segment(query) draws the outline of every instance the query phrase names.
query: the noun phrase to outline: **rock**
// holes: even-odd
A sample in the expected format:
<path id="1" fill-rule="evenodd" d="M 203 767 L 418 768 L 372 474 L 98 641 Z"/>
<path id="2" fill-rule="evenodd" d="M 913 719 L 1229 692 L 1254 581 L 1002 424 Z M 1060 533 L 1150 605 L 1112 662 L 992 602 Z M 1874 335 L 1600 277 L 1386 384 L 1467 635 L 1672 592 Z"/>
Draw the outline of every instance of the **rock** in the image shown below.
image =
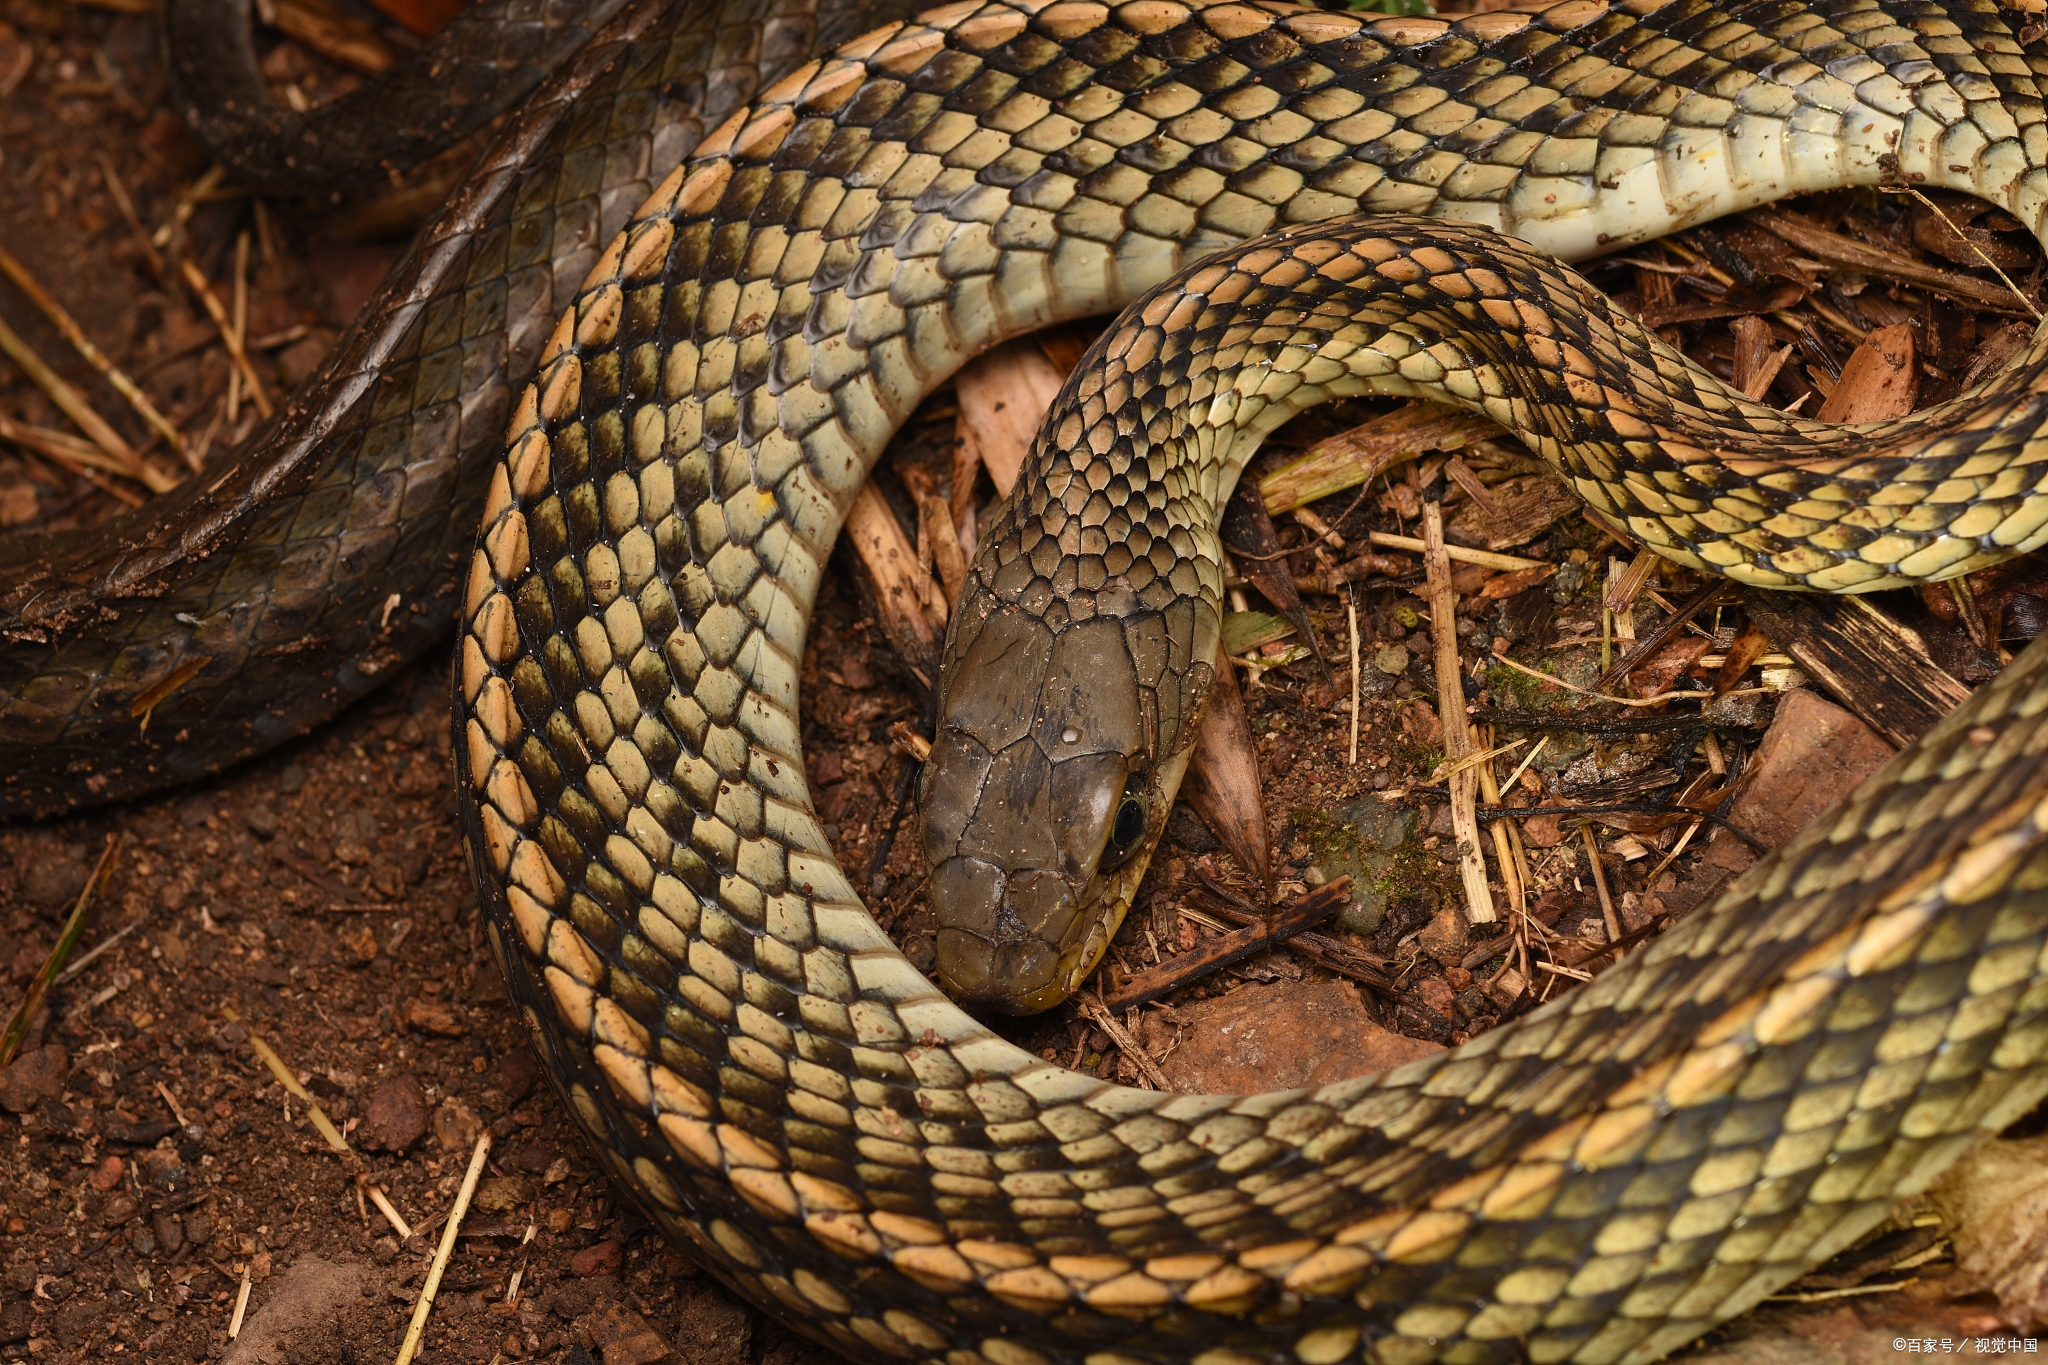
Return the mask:
<path id="1" fill-rule="evenodd" d="M 458 1037 L 468 1033 L 468 1026 L 447 1001 L 430 997 L 416 997 L 404 1002 L 403 1017 L 412 1028 L 444 1037 Z"/>
<path id="2" fill-rule="evenodd" d="M 185 1243 L 185 1232 L 181 1221 L 177 1214 L 160 1212 L 153 1215 L 152 1226 L 164 1253 L 168 1255 L 175 1255 Z"/>
<path id="3" fill-rule="evenodd" d="M 476 1114 L 461 1099 L 450 1096 L 435 1109 L 430 1122 L 437 1142 L 444 1152 L 467 1155 L 475 1145 L 482 1126 Z"/>
<path id="4" fill-rule="evenodd" d="M 616 1239 L 609 1239 L 575 1252 L 570 1259 L 570 1267 L 573 1274 L 580 1278 L 588 1278 L 616 1274 L 622 1263 L 622 1246 Z"/>
<path id="5" fill-rule="evenodd" d="M 1468 944 L 1469 933 L 1462 907 L 1455 901 L 1447 899 L 1429 923 L 1417 932 L 1416 943 L 1422 951 L 1446 966 L 1456 965 L 1460 962 Z"/>
<path id="6" fill-rule="evenodd" d="M 356 966 L 366 966 L 373 962 L 378 955 L 379 949 L 375 933 L 368 923 L 364 923 L 357 926 L 353 932 L 344 933 L 339 936 L 339 943 L 347 961 Z"/>
<path id="7" fill-rule="evenodd" d="M 599 1316 L 593 1330 L 593 1343 L 599 1351 L 603 1365 L 651 1365 L 674 1358 L 668 1344 L 644 1317 L 623 1305 L 610 1304 Z"/>
<path id="8" fill-rule="evenodd" d="M 524 1207 L 533 1200 L 537 1188 L 536 1183 L 530 1176 L 486 1177 L 480 1181 L 473 1199 L 473 1207 L 482 1212 L 492 1214 L 505 1214 Z"/>
<path id="9" fill-rule="evenodd" d="M 90 872 L 82 851 L 74 846 L 64 845 L 49 851 L 47 855 L 26 859 L 21 871 L 21 894 L 30 904 L 45 909 L 55 909 L 68 905 L 76 900 Z"/>
<path id="10" fill-rule="evenodd" d="M 308 777 L 308 771 L 301 765 L 293 764 L 284 768 L 279 775 L 279 790 L 281 795 L 288 796 L 296 795 L 303 787 Z"/>
<path id="11" fill-rule="evenodd" d="M 1446 1021 L 1456 1021 L 1456 998 L 1448 983 L 1439 977 L 1423 976 L 1414 981 L 1412 992 L 1424 1006 Z"/>
<path id="12" fill-rule="evenodd" d="M 1786 692 L 1750 766 L 1754 775 L 1729 812 L 1729 822 L 1770 849 L 1783 844 L 1843 798 L 1893 757 L 1895 751 L 1880 735 L 1848 711 L 1829 702 L 1807 688 Z M 1727 831 L 1716 829 L 1704 861 L 1739 871 L 1755 860 L 1753 852 Z"/>
<path id="13" fill-rule="evenodd" d="M 1186 1025 L 1182 1044 L 1159 1064 L 1177 1090 L 1213 1093 L 1261 1093 L 1269 1090 L 1321 1085 L 1400 1066 L 1442 1050 L 1438 1045 L 1393 1034 L 1372 1021 L 1355 986 L 1343 980 L 1247 987 L 1179 1009 Z"/>
<path id="14" fill-rule="evenodd" d="M 125 1164 L 120 1157 L 110 1155 L 100 1162 L 89 1179 L 92 1187 L 102 1193 L 110 1192 L 119 1186 L 125 1171 Z"/>
<path id="15" fill-rule="evenodd" d="M 521 1045 L 496 1059 L 497 1086 L 503 1092 L 507 1106 L 515 1105 L 527 1097 L 544 1078 L 541 1068 L 528 1047 Z"/>
<path id="16" fill-rule="evenodd" d="M 574 1281 L 563 1281 L 549 1288 L 542 1296 L 542 1303 L 548 1310 L 563 1320 L 571 1320 L 589 1312 L 594 1304 L 595 1298 L 593 1291 L 587 1286 Z"/>
<path id="17" fill-rule="evenodd" d="M 274 807 L 266 803 L 260 803 L 251 807 L 246 813 L 244 818 L 249 831 L 261 839 L 268 840 L 274 837 L 279 827 L 279 819 Z"/>
<path id="18" fill-rule="evenodd" d="M 407 1073 L 385 1081 L 374 1091 L 369 1103 L 363 1130 L 365 1146 L 394 1153 L 402 1153 L 410 1149 L 427 1131 L 428 1115 L 424 1093 L 417 1079 Z"/>
<path id="19" fill-rule="evenodd" d="M 252 1300 L 242 1331 L 219 1358 L 220 1365 L 283 1365 L 288 1361 L 326 1357 L 336 1325 L 342 1314 L 360 1300 L 374 1273 L 367 1265 L 302 1256 L 276 1277 L 276 1283 Z M 251 1280 L 260 1280 L 255 1267 L 260 1261 L 266 1274 L 270 1271 L 270 1257 L 266 1252 L 251 1261 Z"/>
<path id="20" fill-rule="evenodd" d="M 52 1044 L 24 1051 L 0 1075 L 0 1107 L 14 1114 L 26 1113 L 44 1099 L 56 1099 L 62 1094 L 68 1074 L 68 1054 L 61 1045 Z"/>

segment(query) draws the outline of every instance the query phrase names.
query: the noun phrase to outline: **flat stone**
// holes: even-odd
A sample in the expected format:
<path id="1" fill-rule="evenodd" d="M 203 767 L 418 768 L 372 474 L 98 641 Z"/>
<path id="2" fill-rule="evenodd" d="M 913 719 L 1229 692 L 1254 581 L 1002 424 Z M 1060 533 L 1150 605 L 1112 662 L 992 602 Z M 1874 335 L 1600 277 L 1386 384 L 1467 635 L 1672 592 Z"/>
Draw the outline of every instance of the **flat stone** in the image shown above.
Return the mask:
<path id="1" fill-rule="evenodd" d="M 259 1295 L 254 1296 L 242 1331 L 220 1358 L 220 1365 L 285 1365 L 289 1361 L 311 1358 L 316 1342 L 324 1348 L 341 1311 L 359 1301 L 375 1271 L 361 1263 L 335 1262 L 303 1255 Z"/>
<path id="2" fill-rule="evenodd" d="M 576 1252 L 570 1257 L 570 1267 L 573 1274 L 582 1278 L 616 1274 L 622 1265 L 622 1245 L 617 1239 L 608 1239 Z"/>
<path id="3" fill-rule="evenodd" d="M 24 1051 L 0 1074 L 0 1107 L 16 1114 L 26 1113 L 44 1099 L 56 1099 L 62 1094 L 68 1073 L 68 1054 L 61 1045 L 52 1044 Z"/>
<path id="4" fill-rule="evenodd" d="M 466 1156 L 475 1145 L 481 1130 L 481 1122 L 472 1109 L 461 1099 L 450 1096 L 435 1109 L 431 1119 L 431 1127 L 438 1144 L 444 1152 Z"/>
<path id="5" fill-rule="evenodd" d="M 1159 1065 L 1177 1090 L 1243 1094 L 1328 1084 L 1358 1076 L 1392 1069 L 1443 1050 L 1439 1045 L 1389 1032 L 1371 1019 L 1356 987 L 1345 980 L 1250 986 L 1179 1009 L 1185 1026 L 1181 1043 Z"/>
<path id="6" fill-rule="evenodd" d="M 622 1305 L 610 1304 L 600 1315 L 592 1331 L 603 1365 L 650 1365 L 675 1359 L 673 1352 L 657 1330 L 640 1314 Z"/>
<path id="7" fill-rule="evenodd" d="M 428 1126 L 428 1114 L 424 1093 L 417 1079 L 408 1074 L 395 1077 L 379 1085 L 370 1098 L 365 1125 L 365 1146 L 396 1153 L 405 1152 L 424 1135 Z"/>
<path id="8" fill-rule="evenodd" d="M 1850 712 L 1801 687 L 1785 694 L 1752 762 L 1754 775 L 1729 812 L 1730 823 L 1768 848 L 1781 846 L 1823 813 L 1833 807 L 1896 754 L 1883 737 Z M 1755 860 L 1752 851 L 1725 830 L 1715 831 L 1705 862 L 1739 871 Z"/>

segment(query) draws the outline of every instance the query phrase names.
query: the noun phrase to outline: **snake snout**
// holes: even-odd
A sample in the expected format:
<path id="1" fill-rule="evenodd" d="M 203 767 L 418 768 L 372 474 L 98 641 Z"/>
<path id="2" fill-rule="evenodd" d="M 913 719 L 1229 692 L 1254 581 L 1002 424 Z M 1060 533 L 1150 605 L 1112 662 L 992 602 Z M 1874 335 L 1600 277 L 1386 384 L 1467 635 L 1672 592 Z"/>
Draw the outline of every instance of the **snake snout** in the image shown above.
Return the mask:
<path id="1" fill-rule="evenodd" d="M 944 986 L 965 1004 L 1007 1012 L 1028 1012 L 1040 1007 L 1035 998 L 1057 985 L 1063 944 L 1076 924 L 1081 902 L 1064 878 L 1049 869 L 1026 869 L 1008 872 L 978 858 L 961 856 L 946 860 L 933 872 L 933 900 L 947 908 L 936 941 L 938 973 Z"/>

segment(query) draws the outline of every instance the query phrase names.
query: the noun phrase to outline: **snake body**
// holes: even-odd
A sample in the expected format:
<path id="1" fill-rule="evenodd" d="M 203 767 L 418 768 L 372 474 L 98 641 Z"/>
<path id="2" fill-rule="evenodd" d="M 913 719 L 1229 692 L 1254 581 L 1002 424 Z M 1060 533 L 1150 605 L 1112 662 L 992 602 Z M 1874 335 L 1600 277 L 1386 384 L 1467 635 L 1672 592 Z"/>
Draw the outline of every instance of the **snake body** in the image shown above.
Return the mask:
<path id="1" fill-rule="evenodd" d="M 708 138 L 616 236 L 549 339 L 492 478 L 461 609 L 456 708 L 465 833 L 501 963 L 573 1112 L 620 1183 L 737 1290 L 851 1356 L 968 1365 L 1653 1359 L 1750 1306 L 1879 1223 L 1893 1204 L 2048 1094 L 2048 646 L 2038 646 L 1840 808 L 1665 937 L 1570 996 L 1439 1058 L 1334 1086 L 1259 1096 L 1179 1096 L 1118 1088 L 1047 1063 L 990 1033 L 913 969 L 861 907 L 809 808 L 796 685 L 810 606 L 839 522 L 895 426 L 968 354 L 1026 328 L 1136 301 L 1057 401 L 1019 491 L 983 542 L 947 651 L 955 664 L 927 795 L 927 847 L 958 864 L 953 894 L 1024 955 L 959 961 L 1052 984 L 1100 947 L 1071 898 L 1118 908 L 1163 817 L 1214 654 L 1218 507 L 1258 436 L 1319 393 L 1429 392 L 1502 417 L 1560 465 L 1591 500 L 1667 553 L 1760 582 L 1852 589 L 1958 572 L 2039 540 L 2040 346 L 1991 388 L 1903 424 L 1838 432 L 1742 400 L 1609 309 L 1543 251 L 1576 257 L 1798 189 L 1900 178 L 1971 189 L 2038 225 L 2048 184 L 2037 70 L 1991 4 L 1564 5 L 1457 20 L 1373 20 L 1260 4 L 966 2 L 872 34 L 794 73 Z M 1364 210 L 1466 220 L 1369 219 L 1317 232 L 1290 225 Z M 1125 848 L 1116 795 L 1138 792 L 1147 824 Z"/>
<path id="2" fill-rule="evenodd" d="M 1451 1052 L 1385 1075 L 1270 1096 L 1178 1096 L 1122 1089 L 1054 1067 L 991 1034 L 913 970 L 862 909 L 808 807 L 796 686 L 809 608 L 840 520 L 892 430 L 963 358 L 1007 334 L 1139 301 L 1065 391 L 1015 502 L 982 545 L 948 653 L 966 659 L 1004 631 L 1078 672 L 1122 654 L 1134 732 L 1034 663 L 1028 687 L 950 681 L 927 846 L 992 869 L 987 943 L 1020 946 L 1126 898 L 1169 798 L 1213 650 L 1217 507 L 1263 430 L 1322 391 L 1429 392 L 1500 414 L 1649 544 L 1753 580 L 1844 588 L 1956 572 L 2039 539 L 2037 348 L 1987 392 L 1892 428 L 1840 434 L 1745 404 L 1601 305 L 1539 250 L 1574 259 L 1798 190 L 1899 178 L 1977 192 L 2038 227 L 2048 200 L 2042 76 L 1991 1 L 1565 5 L 1456 20 L 1371 20 L 1270 4 L 971 0 L 877 31 L 755 93 L 767 54 L 724 51 L 772 11 L 640 0 L 509 128 L 319 383 L 242 467 L 168 501 L 168 535 L 131 520 L 83 542 L 12 549 L 0 599 L 0 747 L 10 813 L 119 798 L 254 751 L 308 723 L 435 635 L 463 491 L 485 507 L 458 610 L 456 775 L 494 950 L 573 1113 L 618 1181 L 729 1285 L 849 1356 L 969 1365 L 1655 1359 L 1838 1251 L 2048 1091 L 2048 646 L 2037 646 L 1850 800 L 1675 930 L 1565 999 Z M 1092 822 L 1048 852 L 994 818 L 1006 791 L 1078 794 Z M 738 108 L 708 137 L 662 102 L 677 81 Z M 1143 792 L 1146 827 L 1129 850 L 1104 810 L 1101 791 Z M 1296 225 L 1362 212 L 1408 217 L 1311 236 Z M 1099 948 L 1058 931 L 1051 983 Z M 129 709 L 202 657 L 156 707 L 146 741 Z M 1060 786 L 1069 729 L 1087 778 Z M 1034 902 L 1019 888 L 1049 870 L 1066 884 Z"/>

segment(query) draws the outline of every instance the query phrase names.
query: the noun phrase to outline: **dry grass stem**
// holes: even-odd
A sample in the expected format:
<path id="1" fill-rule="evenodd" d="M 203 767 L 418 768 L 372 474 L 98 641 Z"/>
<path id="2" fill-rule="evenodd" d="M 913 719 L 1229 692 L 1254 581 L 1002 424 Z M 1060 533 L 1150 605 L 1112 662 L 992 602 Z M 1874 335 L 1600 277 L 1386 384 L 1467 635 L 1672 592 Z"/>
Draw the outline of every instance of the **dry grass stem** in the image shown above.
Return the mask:
<path id="1" fill-rule="evenodd" d="M 44 314 L 86 362 L 106 378 L 109 384 L 126 399 L 135 412 L 175 450 L 179 449 L 182 438 L 176 427 L 160 412 L 143 392 L 89 339 L 76 321 L 62 305 L 41 286 L 16 257 L 0 246 L 0 268 Z M 176 483 L 144 465 L 142 479 L 159 493 Z M 151 474 L 162 484 L 150 482 Z"/>
<path id="2" fill-rule="evenodd" d="M 139 455 L 98 413 L 81 393 L 49 367 L 25 340 L 4 323 L 0 321 L 0 348 L 100 450 L 119 463 L 122 472 L 146 484 L 164 477 L 144 465 Z"/>
<path id="3" fill-rule="evenodd" d="M 1974 254 L 1995 274 L 2029 311 L 2038 322 L 2044 320 L 2043 312 L 2023 293 L 2002 268 L 1996 264 L 1977 242 L 1967 236 L 1936 203 L 1916 188 L 1905 186 L 1903 190 L 1936 215 L 1955 237 L 1969 245 Z"/>
<path id="4" fill-rule="evenodd" d="M 307 1117 L 322 1138 L 337 1155 L 353 1157 L 355 1153 L 323 1109 L 264 1040 L 251 1029 L 249 1044 L 286 1093 L 306 1106 Z M 389 1202 L 382 1190 L 358 1172 L 356 1178 L 359 1194 L 366 1194 L 401 1240 L 409 1239 L 414 1230 Z"/>
<path id="5" fill-rule="evenodd" d="M 396 1358 L 396 1365 L 409 1365 L 416 1353 L 439 1286 L 456 1243 L 460 1227 L 483 1171 L 491 1143 L 491 1135 L 487 1129 L 478 1138 L 461 1186 L 443 1227 L 441 1238 L 415 1306 L 407 1331 Z"/>
<path id="6" fill-rule="evenodd" d="M 1609 944 L 1617 942 L 1622 934 L 1601 860 L 1596 838 L 1590 826 L 1581 826 L 1581 834 L 1584 842 Z M 1618 962 L 1622 955 L 1618 950 L 1613 956 Z"/>
<path id="7" fill-rule="evenodd" d="M 1507 571 L 1555 567 L 1541 561 L 1447 544 L 1443 548 L 1450 561 Z M 1418 538 L 1375 531 L 1367 535 L 1371 544 L 1422 554 L 1425 547 L 1423 541 Z"/>
<path id="8" fill-rule="evenodd" d="M 1171 1091 L 1173 1086 L 1142 1046 L 1108 1009 L 1084 996 L 1077 996 L 1081 1012 L 1109 1036 L 1113 1045 L 1136 1066 L 1148 1088 L 1163 1092 Z"/>
<path id="9" fill-rule="evenodd" d="M 192 1126 L 173 1094 L 162 1080 L 157 1080 L 154 1087 L 163 1100 L 181 1130 L 189 1130 Z"/>
<path id="10" fill-rule="evenodd" d="M 231 1341 L 238 1337 L 243 1324 L 251 1291 L 251 1277 L 249 1269 L 245 1262 L 233 1312 L 227 1330 L 227 1337 Z"/>
<path id="11" fill-rule="evenodd" d="M 216 326 L 234 362 L 249 390 L 249 395 L 263 418 L 267 420 L 273 413 L 274 409 L 261 383 L 228 313 L 204 276 L 188 258 L 180 263 L 185 281 L 199 299 Z"/>
<path id="12" fill-rule="evenodd" d="M 131 921 L 103 939 L 65 967 L 55 980 L 58 985 L 67 982 L 82 972 L 94 961 L 139 927 L 143 921 L 138 919 Z"/>
<path id="13" fill-rule="evenodd" d="M 1361 693 L 1359 634 L 1355 596 L 1347 594 L 1347 616 L 1349 651 L 1350 687 L 1349 745 L 1348 766 L 1357 766 L 1360 729 Z"/>
<path id="14" fill-rule="evenodd" d="M 1455 766 L 1470 756 L 1474 748 L 1462 685 L 1462 668 L 1456 631 L 1456 597 L 1451 578 L 1450 559 L 1444 542 L 1441 504 L 1434 500 L 1423 503 L 1424 565 L 1433 641 L 1435 646 L 1435 673 L 1446 757 L 1455 765 L 1449 779 L 1452 822 L 1469 922 L 1476 924 L 1496 922 L 1497 915 L 1488 880 L 1476 815 L 1477 775 L 1468 767 Z"/>
<path id="15" fill-rule="evenodd" d="M 0 1037 L 0 1068 L 4 1068 L 13 1061 L 36 1016 L 83 929 L 89 909 L 111 875 L 120 846 L 120 835 L 110 834 L 94 871 L 88 878 L 56 943 L 31 982 L 27 993 Z"/>

